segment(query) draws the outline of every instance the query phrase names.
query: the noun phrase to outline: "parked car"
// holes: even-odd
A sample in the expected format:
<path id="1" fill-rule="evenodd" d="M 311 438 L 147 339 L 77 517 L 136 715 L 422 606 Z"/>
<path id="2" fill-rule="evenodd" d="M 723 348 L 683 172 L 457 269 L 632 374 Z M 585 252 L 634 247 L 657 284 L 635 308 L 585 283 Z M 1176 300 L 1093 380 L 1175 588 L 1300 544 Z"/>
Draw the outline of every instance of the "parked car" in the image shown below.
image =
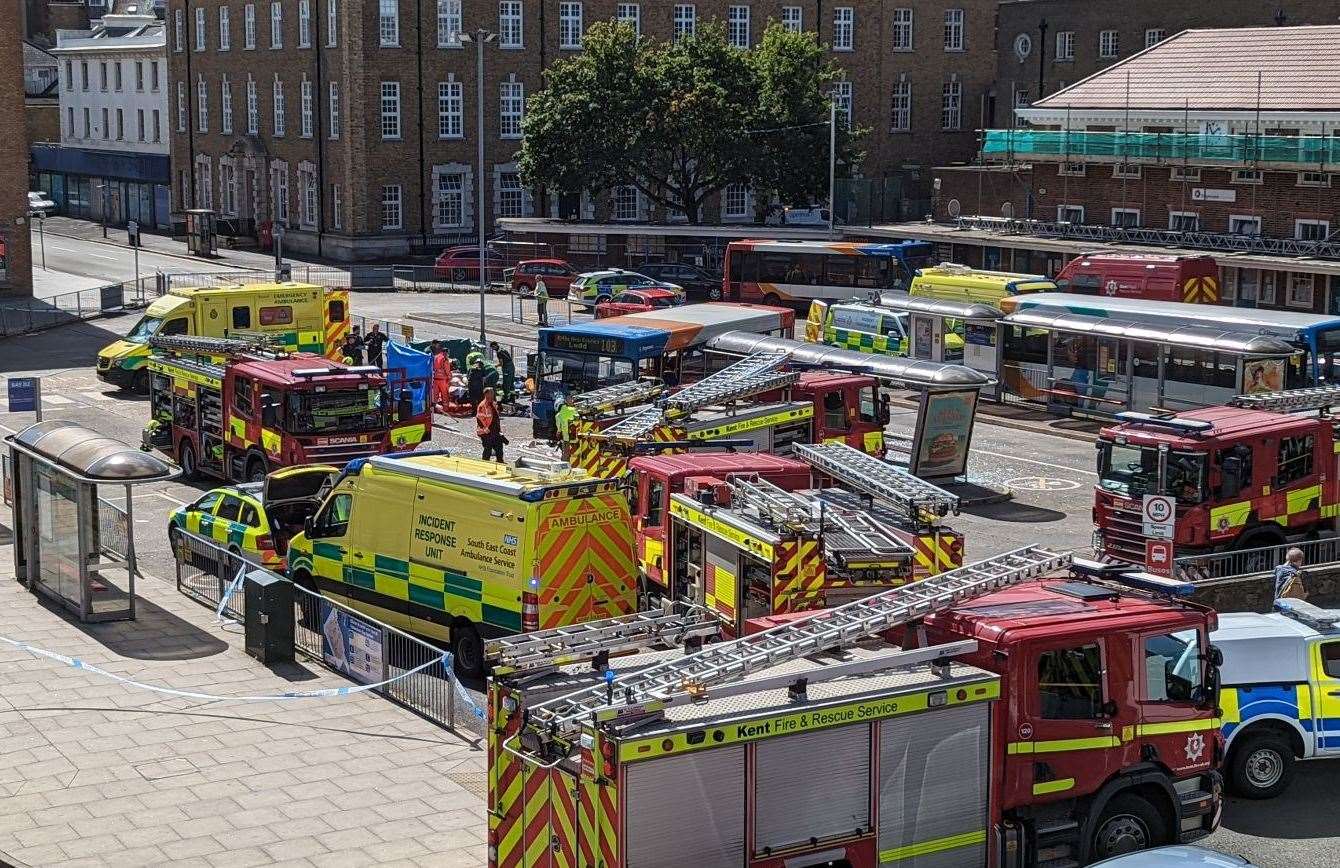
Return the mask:
<path id="1" fill-rule="evenodd" d="M 1193 845 L 1172 845 L 1133 852 L 1094 863 L 1089 868 L 1185 868 L 1255 868 L 1254 864 L 1244 858 Z"/>
<path id="2" fill-rule="evenodd" d="M 769 211 L 765 219 L 765 225 L 782 226 L 803 226 L 826 227 L 829 221 L 829 210 L 824 207 L 777 207 Z M 841 225 L 841 219 L 834 222 Z"/>
<path id="3" fill-rule="evenodd" d="M 551 298 L 562 298 L 568 295 L 573 280 L 577 273 L 571 264 L 562 259 L 528 259 L 519 262 L 515 268 L 510 270 L 510 287 L 515 292 L 520 291 L 533 292 L 538 281 L 544 281 L 547 294 Z"/>
<path id="4" fill-rule="evenodd" d="M 434 274 L 438 279 L 458 282 L 477 281 L 479 277 L 479 256 L 477 244 L 447 248 L 437 257 L 434 264 Z M 484 255 L 486 276 L 489 281 L 501 280 L 503 276 L 504 262 L 502 255 L 486 246 Z"/>
<path id="5" fill-rule="evenodd" d="M 584 301 L 597 303 L 608 302 L 617 294 L 631 289 L 658 288 L 668 289 L 684 296 L 684 290 L 681 286 L 656 280 L 641 273 L 617 268 L 583 273 L 577 276 L 571 283 L 570 295 Z"/>
<path id="6" fill-rule="evenodd" d="M 722 298 L 723 276 L 701 267 L 687 263 L 658 262 L 639 265 L 639 272 L 657 280 L 682 286 L 689 297 L 716 300 Z"/>
<path id="7" fill-rule="evenodd" d="M 661 288 L 641 288 L 624 291 L 615 296 L 611 301 L 597 304 L 594 315 L 596 319 L 671 307 L 684 304 L 685 297 L 669 289 Z"/>

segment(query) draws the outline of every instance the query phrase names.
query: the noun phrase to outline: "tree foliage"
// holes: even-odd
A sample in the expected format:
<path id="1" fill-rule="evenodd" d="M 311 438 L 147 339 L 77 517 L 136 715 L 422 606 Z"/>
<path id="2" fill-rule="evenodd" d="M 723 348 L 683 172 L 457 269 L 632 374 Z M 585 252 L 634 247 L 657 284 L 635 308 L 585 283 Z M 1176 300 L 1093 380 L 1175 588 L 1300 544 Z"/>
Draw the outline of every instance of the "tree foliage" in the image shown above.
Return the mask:
<path id="1" fill-rule="evenodd" d="M 699 223 L 704 202 L 730 184 L 743 183 L 764 194 L 778 193 L 785 201 L 803 201 L 827 191 L 829 89 L 839 73 L 813 36 L 770 26 L 757 47 L 746 52 L 730 46 L 720 26 L 704 26 L 693 36 L 659 44 L 639 37 L 629 24 L 612 22 L 593 25 L 584 36 L 582 53 L 555 63 L 546 74 L 546 86 L 528 103 L 520 165 L 525 183 L 568 192 L 596 192 L 631 183 L 652 201 Z M 840 130 L 838 159 L 849 166 L 856 158 L 853 134 Z"/>

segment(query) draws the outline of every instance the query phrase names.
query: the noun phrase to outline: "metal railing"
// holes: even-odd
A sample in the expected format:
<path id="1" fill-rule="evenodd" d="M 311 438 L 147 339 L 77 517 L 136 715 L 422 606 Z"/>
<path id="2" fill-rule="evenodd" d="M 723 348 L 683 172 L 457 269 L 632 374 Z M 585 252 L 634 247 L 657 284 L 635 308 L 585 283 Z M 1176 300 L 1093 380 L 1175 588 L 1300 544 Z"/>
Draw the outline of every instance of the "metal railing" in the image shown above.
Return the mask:
<path id="1" fill-rule="evenodd" d="M 139 280 L 116 283 L 40 298 L 32 297 L 0 298 L 0 337 L 31 333 L 144 306 L 156 293 L 154 275 Z"/>
<path id="2" fill-rule="evenodd" d="M 1297 548 L 1303 551 L 1305 564 L 1315 566 L 1340 562 L 1340 536 L 1322 539 L 1202 555 L 1179 557 L 1175 559 L 1175 574 L 1184 581 L 1201 582 L 1268 574 L 1277 566 L 1284 563 L 1288 549 Z"/>
<path id="3" fill-rule="evenodd" d="M 450 272 L 443 272 L 432 265 L 360 265 L 338 266 L 287 262 L 292 281 L 358 291 L 383 291 L 477 293 L 479 289 L 477 278 L 456 280 Z M 275 278 L 273 269 L 238 269 L 231 272 L 160 272 L 164 283 L 163 292 L 172 287 L 229 286 L 271 281 Z M 497 279 L 490 279 L 489 292 L 507 292 L 511 288 Z"/>
<path id="4" fill-rule="evenodd" d="M 97 500 L 98 516 L 97 522 L 98 536 L 98 545 L 101 551 L 124 560 L 129 559 L 129 529 L 126 511 L 115 503 L 99 496 Z"/>
<path id="5" fill-rule="evenodd" d="M 1249 134 L 1210 135 L 1197 132 L 1163 132 L 1047 130 L 1025 129 L 984 130 L 982 154 L 985 158 L 1012 157 L 1095 158 L 1240 164 L 1273 163 L 1322 168 L 1327 165 L 1340 163 L 1340 139 L 1327 135 L 1280 136 Z"/>
<path id="6" fill-rule="evenodd" d="M 479 703 L 465 692 L 452 671 L 441 664 L 443 651 L 396 628 L 386 625 L 341 603 L 295 584 L 295 650 L 340 674 L 363 683 L 389 682 L 373 690 L 448 730 L 477 737 L 484 735 L 484 721 L 473 712 Z M 245 594 L 238 574 L 259 572 L 278 577 L 238 552 L 230 551 L 203 537 L 176 529 L 172 532 L 177 590 L 217 611 L 234 620 L 245 621 Z M 346 654 L 334 652 L 329 631 L 358 633 L 364 639 L 363 654 L 355 664 L 341 663 Z"/>

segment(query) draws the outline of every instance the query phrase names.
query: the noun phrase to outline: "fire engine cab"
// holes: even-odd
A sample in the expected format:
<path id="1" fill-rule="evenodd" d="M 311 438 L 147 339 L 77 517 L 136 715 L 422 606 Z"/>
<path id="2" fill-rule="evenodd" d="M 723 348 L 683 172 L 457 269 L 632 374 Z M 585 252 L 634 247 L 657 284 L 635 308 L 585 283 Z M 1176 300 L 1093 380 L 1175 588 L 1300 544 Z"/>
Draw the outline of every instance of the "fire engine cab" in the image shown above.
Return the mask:
<path id="1" fill-rule="evenodd" d="M 1175 545 L 1178 555 L 1278 545 L 1331 528 L 1340 509 L 1340 483 L 1334 420 L 1324 411 L 1340 399 L 1340 385 L 1283 392 L 1240 396 L 1227 405 L 1204 408 L 1175 415 L 1118 413 L 1119 424 L 1102 430 L 1097 446 L 1099 478 L 1094 499 L 1095 548 L 1103 557 L 1142 564 L 1146 555 L 1141 510 L 1144 494 L 1173 496 L 1176 504 Z"/>
<path id="2" fill-rule="evenodd" d="M 706 613 L 651 612 L 489 643 L 496 674 L 488 689 L 489 864 L 501 868 L 573 865 L 583 868 L 656 868 L 675 864 L 751 868 L 994 866 L 1073 866 L 1161 844 L 1194 841 L 1217 828 L 1221 801 L 1218 724 L 1214 717 L 1218 657 L 1208 643 L 1214 613 L 1175 598 L 1185 586 L 1142 574 L 1121 574 L 1034 546 L 1025 548 L 726 642 L 711 643 Z M 622 655 L 683 642 L 684 649 Z"/>
<path id="3" fill-rule="evenodd" d="M 144 432 L 145 448 L 160 448 L 180 463 L 187 478 L 206 476 L 232 481 L 258 481 L 275 468 L 315 462 L 341 464 L 355 458 L 415 447 L 430 435 L 428 415 L 413 415 L 408 397 L 393 402 L 386 376 L 375 366 L 343 367 L 315 354 L 273 351 L 254 341 L 182 336 L 155 336 L 149 340 L 154 352 L 149 362 L 151 422 Z"/>

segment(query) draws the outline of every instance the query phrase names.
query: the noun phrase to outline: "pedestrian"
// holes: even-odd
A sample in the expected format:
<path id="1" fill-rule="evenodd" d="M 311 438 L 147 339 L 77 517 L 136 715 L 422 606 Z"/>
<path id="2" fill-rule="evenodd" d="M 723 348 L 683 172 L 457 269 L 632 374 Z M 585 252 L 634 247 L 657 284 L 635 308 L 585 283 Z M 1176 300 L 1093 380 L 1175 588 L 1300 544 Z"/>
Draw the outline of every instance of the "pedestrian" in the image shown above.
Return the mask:
<path id="1" fill-rule="evenodd" d="M 482 356 L 473 353 L 467 373 L 467 398 L 472 407 L 477 407 L 482 399 L 485 391 L 484 377 L 485 373 Z"/>
<path id="2" fill-rule="evenodd" d="M 498 463 L 504 463 L 503 447 L 507 441 L 501 431 L 501 418 L 492 388 L 485 388 L 476 411 L 477 433 L 482 443 L 482 458 L 486 461 L 493 457 Z"/>
<path id="3" fill-rule="evenodd" d="M 567 443 L 572 433 L 572 423 L 578 418 L 575 408 L 565 402 L 564 396 L 560 395 L 555 398 L 554 406 L 555 410 L 555 427 L 559 442 L 563 444 Z"/>
<path id="4" fill-rule="evenodd" d="M 438 340 L 433 340 L 430 345 L 430 350 L 433 380 L 433 403 L 438 412 L 446 413 L 446 407 L 449 401 L 452 372 L 452 364 L 449 356 Z"/>
<path id="5" fill-rule="evenodd" d="M 491 341 L 489 345 L 499 369 L 500 379 L 500 397 L 503 403 L 510 403 L 515 397 L 515 379 L 516 375 L 514 359 L 510 351 L 501 347 L 497 341 Z"/>
<path id="6" fill-rule="evenodd" d="M 1274 599 L 1286 598 L 1305 599 L 1307 595 L 1302 579 L 1303 573 L 1304 555 L 1301 549 L 1294 547 L 1287 551 L 1284 563 L 1276 567 L 1274 571 Z"/>
<path id="7" fill-rule="evenodd" d="M 340 352 L 346 364 L 353 365 L 363 365 L 363 343 L 354 330 L 346 333 L 344 341 L 341 345 Z"/>
<path id="8" fill-rule="evenodd" d="M 538 325 L 541 327 L 548 327 L 547 305 L 549 300 L 546 286 L 543 280 L 537 280 L 535 287 L 535 295 Z"/>
<path id="9" fill-rule="evenodd" d="M 380 324 L 374 323 L 370 328 L 364 340 L 367 363 L 379 367 L 383 367 L 383 348 L 387 337 L 380 331 Z"/>

